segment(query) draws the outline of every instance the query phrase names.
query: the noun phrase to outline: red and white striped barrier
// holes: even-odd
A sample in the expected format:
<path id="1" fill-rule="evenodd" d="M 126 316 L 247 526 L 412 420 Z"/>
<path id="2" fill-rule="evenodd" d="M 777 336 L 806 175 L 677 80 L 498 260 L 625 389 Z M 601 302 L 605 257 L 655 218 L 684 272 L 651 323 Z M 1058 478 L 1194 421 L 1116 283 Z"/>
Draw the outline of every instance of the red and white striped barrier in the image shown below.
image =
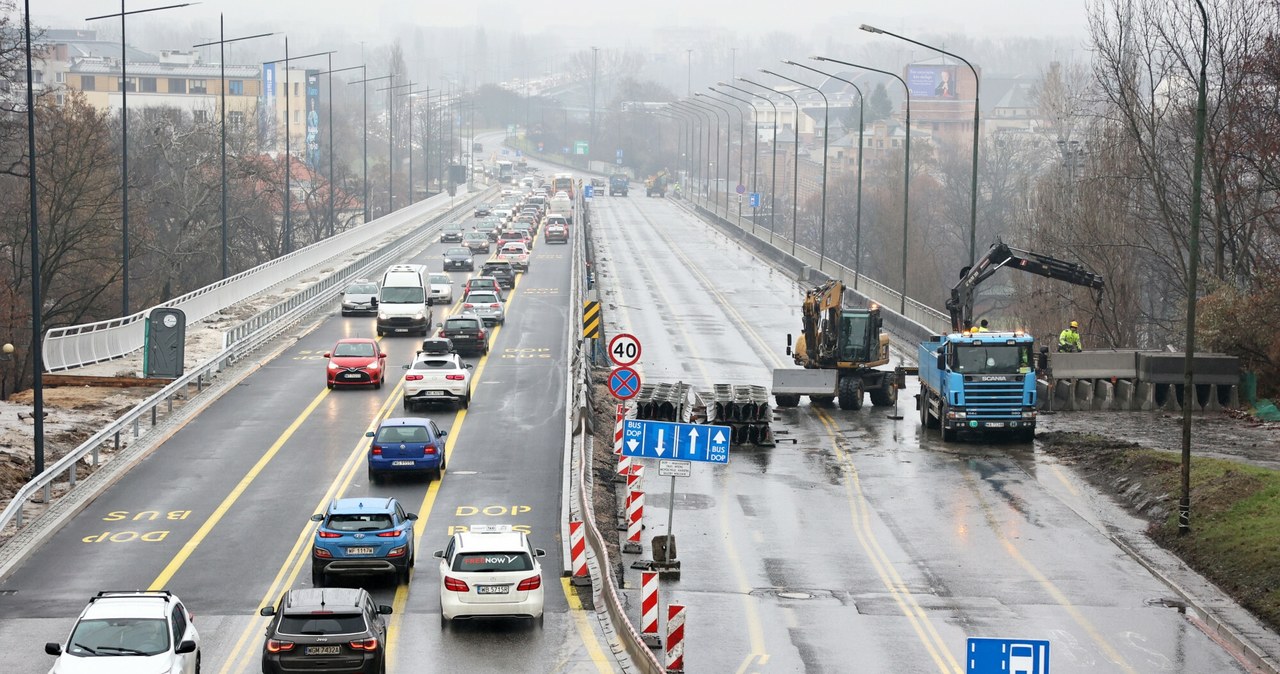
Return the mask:
<path id="1" fill-rule="evenodd" d="M 684 627 L 686 620 L 686 610 L 684 606 L 675 604 L 669 604 L 667 621 L 666 668 L 669 674 L 684 672 L 683 659 L 683 651 Z"/>
<path id="2" fill-rule="evenodd" d="M 622 482 L 626 481 L 627 477 L 630 473 L 633 465 L 631 457 L 622 454 L 618 454 L 617 470 L 614 480 L 616 482 Z"/>
<path id="3" fill-rule="evenodd" d="M 641 538 L 644 501 L 644 491 L 630 491 L 627 505 L 628 537 L 623 546 L 623 553 L 638 553 L 642 551 Z"/>
<path id="4" fill-rule="evenodd" d="M 579 520 L 569 522 L 571 563 L 573 569 L 571 583 L 575 585 L 587 585 L 591 583 L 588 571 L 585 550 L 585 538 L 584 523 Z"/>
<path id="5" fill-rule="evenodd" d="M 636 463 L 632 465 L 630 470 L 626 477 L 626 486 L 628 494 L 637 491 L 643 491 L 644 464 Z"/>
<path id="6" fill-rule="evenodd" d="M 651 647 L 659 647 L 661 643 L 659 633 L 659 574 L 654 571 L 643 571 L 642 576 L 642 603 L 641 636 L 643 641 Z"/>
<path id="7" fill-rule="evenodd" d="M 624 430 L 623 429 L 627 407 L 621 404 L 616 406 L 616 417 L 613 452 L 617 455 L 621 455 L 622 451 Z"/>

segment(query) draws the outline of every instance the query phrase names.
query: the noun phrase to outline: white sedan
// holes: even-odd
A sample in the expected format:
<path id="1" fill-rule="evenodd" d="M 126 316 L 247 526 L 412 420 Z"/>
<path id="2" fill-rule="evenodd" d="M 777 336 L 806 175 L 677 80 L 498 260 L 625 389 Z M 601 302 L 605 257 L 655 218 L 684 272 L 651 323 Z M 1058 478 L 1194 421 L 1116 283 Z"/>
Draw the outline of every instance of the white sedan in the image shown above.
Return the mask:
<path id="1" fill-rule="evenodd" d="M 439 273 L 432 273 L 430 276 L 430 300 L 433 305 L 447 304 L 451 304 L 453 300 L 453 282 L 447 274 Z"/>
<path id="2" fill-rule="evenodd" d="M 509 261 L 513 269 L 518 272 L 527 272 L 529 268 L 529 250 L 523 242 L 513 241 L 503 245 L 498 254 L 498 257 Z"/>
<path id="3" fill-rule="evenodd" d="M 541 567 L 538 560 L 546 551 L 532 547 L 525 533 L 513 530 L 509 525 L 478 525 L 463 533 L 454 533 L 445 549 L 434 553 L 440 560 L 441 625 L 447 628 L 454 619 L 476 617 L 498 617 L 527 618 L 541 622 L 543 616 L 544 596 Z"/>
<path id="4" fill-rule="evenodd" d="M 424 352 L 417 356 L 412 364 L 407 367 L 403 389 L 403 401 L 406 412 L 411 410 L 415 405 L 437 402 L 455 403 L 462 408 L 468 407 L 471 395 L 471 364 L 463 362 L 457 353 L 437 354 L 429 354 Z"/>

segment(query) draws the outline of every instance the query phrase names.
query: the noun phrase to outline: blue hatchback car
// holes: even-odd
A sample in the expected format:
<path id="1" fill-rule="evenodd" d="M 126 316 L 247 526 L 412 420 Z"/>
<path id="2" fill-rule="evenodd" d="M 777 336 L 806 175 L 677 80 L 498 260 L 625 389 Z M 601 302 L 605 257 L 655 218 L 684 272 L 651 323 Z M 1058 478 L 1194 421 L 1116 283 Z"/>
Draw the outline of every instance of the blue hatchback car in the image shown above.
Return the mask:
<path id="1" fill-rule="evenodd" d="M 324 513 L 314 515 L 311 519 L 320 523 L 316 530 L 312 554 L 312 583 L 314 587 L 325 587 L 326 575 L 358 575 L 393 572 L 401 583 L 407 583 L 414 563 L 414 534 L 412 522 L 418 518 L 415 513 L 406 513 L 396 498 L 363 498 L 334 499 Z"/>
<path id="2" fill-rule="evenodd" d="M 445 438 L 448 432 L 440 429 L 431 419 L 406 417 L 402 418 L 390 418 L 383 421 L 376 432 L 367 432 L 366 437 L 372 438 L 367 458 L 368 464 L 368 476 L 371 483 L 378 483 L 382 475 L 389 473 L 410 472 L 428 472 L 432 478 L 439 479 L 445 467 Z"/>

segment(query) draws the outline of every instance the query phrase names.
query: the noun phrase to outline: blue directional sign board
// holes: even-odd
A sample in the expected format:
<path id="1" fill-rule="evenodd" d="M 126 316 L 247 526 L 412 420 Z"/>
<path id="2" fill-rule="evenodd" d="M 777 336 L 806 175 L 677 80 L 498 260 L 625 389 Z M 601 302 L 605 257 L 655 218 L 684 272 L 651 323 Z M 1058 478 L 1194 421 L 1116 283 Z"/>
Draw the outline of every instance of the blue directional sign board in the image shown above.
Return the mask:
<path id="1" fill-rule="evenodd" d="M 752 192 L 749 196 L 749 208 L 760 208 L 761 193 L 757 192 Z"/>
<path id="2" fill-rule="evenodd" d="M 982 638 L 969 638 L 966 654 L 967 667 L 966 674 L 1049 674 L 1049 662 L 1050 642 L 1045 640 Z"/>
<path id="3" fill-rule="evenodd" d="M 584 199 L 589 200 L 593 199 L 594 193 L 594 187 L 591 185 L 584 185 Z"/>
<path id="4" fill-rule="evenodd" d="M 629 419 L 624 421 L 623 455 L 639 458 L 656 459 L 669 459 L 727 464 L 729 456 L 729 444 L 731 436 L 731 427 L 723 426 Z"/>

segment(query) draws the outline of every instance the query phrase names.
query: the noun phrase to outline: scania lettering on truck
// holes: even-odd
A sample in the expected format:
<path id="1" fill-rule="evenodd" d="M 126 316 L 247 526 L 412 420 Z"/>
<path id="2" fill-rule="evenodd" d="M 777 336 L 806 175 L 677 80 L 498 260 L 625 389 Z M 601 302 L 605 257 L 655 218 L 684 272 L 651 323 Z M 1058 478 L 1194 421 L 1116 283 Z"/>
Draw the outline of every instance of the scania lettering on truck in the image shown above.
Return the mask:
<path id="1" fill-rule="evenodd" d="M 378 336 L 389 334 L 418 334 L 426 336 L 432 327 L 432 312 L 430 308 L 426 281 L 427 275 L 425 266 L 404 264 L 391 266 L 384 275 L 380 294 L 376 327 Z"/>

